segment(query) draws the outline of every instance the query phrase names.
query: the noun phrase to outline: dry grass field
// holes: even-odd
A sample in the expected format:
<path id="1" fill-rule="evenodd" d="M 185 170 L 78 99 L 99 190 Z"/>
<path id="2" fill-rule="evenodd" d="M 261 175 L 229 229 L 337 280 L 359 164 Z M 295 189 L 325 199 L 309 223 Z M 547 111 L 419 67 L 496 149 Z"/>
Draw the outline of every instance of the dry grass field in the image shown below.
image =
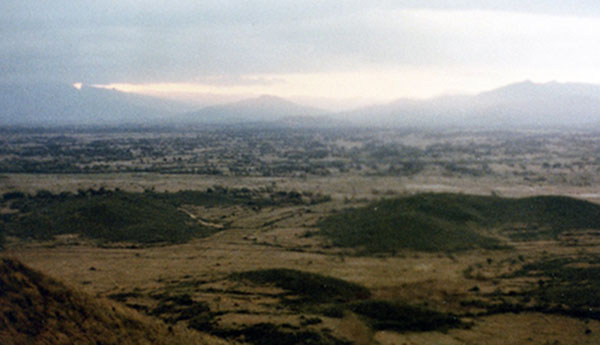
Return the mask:
<path id="1" fill-rule="evenodd" d="M 426 181 L 400 181 L 389 178 L 375 179 L 348 178 L 345 184 L 341 178 L 318 180 L 276 180 L 277 188 L 320 191 L 334 196 L 332 201 L 316 205 L 252 208 L 240 205 L 223 207 L 186 206 L 186 212 L 214 225 L 226 224 L 226 229 L 206 238 L 195 239 L 187 243 L 128 248 L 127 244 L 115 243 L 99 247 L 95 242 L 73 235 L 62 235 L 50 240 L 33 242 L 15 239 L 9 242 L 1 256 L 15 259 L 100 298 L 109 298 L 148 315 L 183 327 L 187 325 L 230 341 L 264 343 L 271 341 L 265 334 L 301 334 L 315 343 L 398 344 L 594 344 L 600 341 L 600 321 L 596 318 L 535 310 L 503 311 L 469 302 L 497 303 L 531 287 L 531 277 L 510 277 L 506 274 L 543 258 L 586 258 L 599 256 L 598 237 L 593 232 L 551 240 L 511 242 L 512 250 L 472 250 L 456 253 L 424 252 L 407 249 L 391 254 L 360 256 L 350 249 L 332 247 L 327 239 L 315 234 L 318 220 L 350 206 L 358 206 L 383 197 L 373 186 L 389 191 L 387 197 L 432 190 L 487 194 L 492 190 L 516 196 L 547 194 L 593 194 L 594 190 L 548 186 L 525 188 L 486 184 L 482 187 L 467 181 L 446 181 L 428 185 Z M 417 306 L 454 315 L 462 322 L 460 326 L 422 331 L 375 329 L 367 318 L 349 310 L 336 310 L 336 305 L 296 305 L 285 302 L 286 290 L 272 283 L 259 284 L 232 278 L 231 273 L 283 268 L 322 275 L 361 285 L 371 292 L 370 299 L 390 301 L 404 305 Z M 234 186 L 256 186 L 257 179 L 205 179 L 198 177 L 148 175 L 129 179 L 122 176 L 38 176 L 8 175 L 2 184 L 28 189 L 49 188 L 56 190 L 75 190 L 85 185 L 127 188 L 127 182 L 133 186 L 180 189 L 218 184 Z M 203 316 L 193 324 L 185 311 L 192 307 L 193 316 Z M 268 185 L 274 181 L 259 181 Z"/>
<path id="2" fill-rule="evenodd" d="M 33 194 L 43 189 L 54 193 L 104 189 L 140 193 L 151 190 L 158 196 L 185 190 L 201 191 L 216 187 L 232 190 L 298 191 L 303 197 L 320 194 L 332 197 L 318 201 L 277 204 L 230 203 L 221 204 L 181 203 L 178 208 L 191 222 L 215 231 L 180 243 L 141 243 L 104 241 L 66 232 L 47 238 L 34 240 L 8 235 L 1 257 L 14 259 L 95 299 L 114 304 L 141 319 L 175 329 L 183 342 L 275 344 L 600 344 L 600 293 L 596 286 L 600 264 L 600 234 L 597 229 L 568 229 L 553 237 L 521 238 L 513 235 L 526 225 L 513 223 L 511 229 L 491 229 L 485 234 L 503 242 L 504 248 L 426 251 L 405 248 L 389 251 L 366 253 L 358 248 L 337 246 L 321 232 L 322 221 L 347 209 L 365 207 L 378 200 L 400 198 L 425 192 L 470 194 L 484 196 L 523 197 L 543 195 L 560 195 L 598 203 L 600 187 L 594 183 L 579 185 L 567 180 L 558 183 L 549 176 L 544 180 L 524 180 L 522 176 L 493 174 L 475 177 L 471 176 L 439 174 L 429 170 L 425 173 L 406 176 L 381 176 L 348 172 L 319 176 L 228 176 L 142 172 L 75 174 L 32 174 L 4 173 L 0 179 L 0 194 L 18 191 Z M 6 202 L 2 214 L 17 212 Z"/>

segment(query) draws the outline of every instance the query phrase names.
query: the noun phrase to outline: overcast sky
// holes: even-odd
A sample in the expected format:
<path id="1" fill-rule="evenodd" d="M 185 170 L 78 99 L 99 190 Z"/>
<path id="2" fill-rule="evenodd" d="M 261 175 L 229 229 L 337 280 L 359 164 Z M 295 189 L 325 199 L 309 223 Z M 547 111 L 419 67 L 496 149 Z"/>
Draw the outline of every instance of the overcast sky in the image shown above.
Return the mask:
<path id="1" fill-rule="evenodd" d="M 600 83 L 600 0 L 415 1 L 351 1 L 331 0 L 309 1 L 215 1 L 55 0 L 51 1 L 1 0 L 0 5 L 0 79 L 4 81 L 59 82 L 109 85 L 125 90 L 150 93 L 192 95 L 199 93 L 222 95 L 273 94 L 294 99 L 375 100 L 389 100 L 402 97 L 428 97 L 445 93 L 472 93 L 527 79 L 542 82 L 553 80 Z"/>

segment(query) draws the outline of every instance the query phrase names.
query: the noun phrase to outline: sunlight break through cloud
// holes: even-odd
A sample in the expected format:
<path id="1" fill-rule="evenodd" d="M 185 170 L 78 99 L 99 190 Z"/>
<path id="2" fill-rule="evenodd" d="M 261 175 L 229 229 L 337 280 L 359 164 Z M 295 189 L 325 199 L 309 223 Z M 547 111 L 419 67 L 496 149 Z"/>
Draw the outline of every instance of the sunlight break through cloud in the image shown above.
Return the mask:
<path id="1" fill-rule="evenodd" d="M 353 16 L 351 21 L 359 27 L 350 29 L 360 32 L 359 40 L 347 41 L 347 36 L 340 36 L 341 41 L 334 44 L 333 48 L 325 45 L 315 46 L 315 38 L 309 39 L 310 54 L 316 60 L 321 50 L 325 69 L 304 66 L 297 72 L 254 73 L 250 71 L 234 74 L 195 74 L 191 69 L 188 80 L 177 78 L 169 81 L 168 77 L 156 82 L 136 82 L 132 80 L 101 85 L 125 91 L 154 94 L 190 94 L 243 95 L 271 94 L 291 98 L 324 97 L 338 99 L 359 97 L 376 101 L 389 100 L 400 97 L 424 98 L 446 93 L 473 93 L 512 82 L 528 79 L 539 82 L 555 80 L 600 83 L 600 71 L 596 68 L 600 57 L 600 22 L 594 18 L 494 11 L 470 10 L 435 10 L 411 9 L 389 10 L 371 9 L 363 14 Z M 262 57 L 265 65 L 278 62 L 279 56 Z M 337 30 L 352 23 L 340 22 L 330 24 Z M 315 33 L 328 32 L 318 24 Z M 302 43 L 291 39 L 290 46 Z M 353 42 L 359 45 L 353 49 L 348 45 Z M 267 35 L 277 35 L 282 33 L 276 32 Z M 337 58 L 339 67 L 334 67 Z M 291 53 L 282 49 L 283 54 Z"/>

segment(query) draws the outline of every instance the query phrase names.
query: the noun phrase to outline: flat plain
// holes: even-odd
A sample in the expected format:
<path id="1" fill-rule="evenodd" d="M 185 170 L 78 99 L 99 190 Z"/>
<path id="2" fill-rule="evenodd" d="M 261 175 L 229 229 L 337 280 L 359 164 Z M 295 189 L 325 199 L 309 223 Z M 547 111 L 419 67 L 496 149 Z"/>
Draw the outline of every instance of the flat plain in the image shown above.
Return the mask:
<path id="1" fill-rule="evenodd" d="M 205 342 L 276 344 L 597 344 L 600 340 L 600 306 L 597 271 L 600 264 L 600 229 L 593 222 L 600 193 L 597 153 L 600 148 L 600 136 L 586 130 L 478 131 L 251 129 L 228 128 L 192 131 L 144 130 L 133 132 L 6 132 L 0 154 L 0 188 L 6 240 L 0 256 L 12 258 L 84 292 L 193 333 L 211 335 Z M 21 235 L 28 220 L 64 208 L 84 217 L 88 208 L 121 219 L 111 208 L 114 200 L 172 206 L 191 224 L 202 229 L 182 241 L 114 240 L 74 231 L 68 216 L 51 235 Z M 423 227 L 425 237 L 454 229 L 467 240 L 467 229 L 494 241 L 500 245 L 422 249 L 403 243 L 384 249 L 364 249 L 387 229 L 407 232 L 413 218 L 393 218 L 423 195 L 434 198 L 410 212 L 439 216 L 434 228 Z M 324 230 L 328 220 L 344 221 L 344 215 L 357 213 L 378 216 L 372 223 L 383 223 L 363 245 L 343 245 Z M 527 197 L 546 196 L 531 217 L 490 222 L 483 215 L 521 212 L 521 206 L 505 206 L 497 212 L 476 205 L 463 208 L 473 195 L 509 205 L 515 200 L 532 209 Z M 407 204 L 384 215 L 382 201 Z M 439 214 L 455 208 L 454 218 Z"/>

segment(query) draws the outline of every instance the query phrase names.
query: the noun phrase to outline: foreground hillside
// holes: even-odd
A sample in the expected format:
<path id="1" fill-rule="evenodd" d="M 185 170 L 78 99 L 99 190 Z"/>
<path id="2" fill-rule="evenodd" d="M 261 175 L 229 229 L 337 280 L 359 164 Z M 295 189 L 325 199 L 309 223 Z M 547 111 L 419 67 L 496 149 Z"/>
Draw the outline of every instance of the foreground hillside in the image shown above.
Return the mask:
<path id="1" fill-rule="evenodd" d="M 137 344 L 210 344 L 198 335 L 181 333 L 160 323 L 141 316 L 135 312 L 104 300 L 97 300 L 86 294 L 72 289 L 61 283 L 27 267 L 16 260 L 2 259 L 0 263 L 0 343 L 4 345 L 31 344 L 118 344 L 122 345 Z"/>

